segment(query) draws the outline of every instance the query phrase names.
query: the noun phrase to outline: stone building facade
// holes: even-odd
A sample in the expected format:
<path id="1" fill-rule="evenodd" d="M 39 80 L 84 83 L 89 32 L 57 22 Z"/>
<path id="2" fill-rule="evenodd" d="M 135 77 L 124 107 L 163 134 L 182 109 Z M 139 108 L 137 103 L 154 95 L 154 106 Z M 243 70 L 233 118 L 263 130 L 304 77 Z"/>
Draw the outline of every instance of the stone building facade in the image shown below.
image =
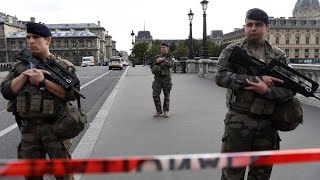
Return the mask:
<path id="1" fill-rule="evenodd" d="M 266 38 L 271 44 L 275 45 L 285 51 L 288 57 L 293 58 L 319 58 L 320 48 L 320 8 L 318 0 L 298 0 L 293 11 L 293 17 L 285 18 L 284 17 L 276 18 L 270 17 L 270 21 L 271 27 L 267 33 Z M 244 28 L 239 28 L 232 32 L 225 34 L 224 37 L 223 44 L 227 44 L 235 42 L 245 38 Z"/>
<path id="2" fill-rule="evenodd" d="M 45 24 L 52 31 L 52 42 L 50 46 L 50 51 L 54 54 L 68 60 L 76 65 L 80 65 L 83 56 L 94 56 L 95 62 L 97 64 L 103 64 L 114 55 L 116 41 L 112 41 L 112 36 L 108 35 L 108 31 L 105 30 L 105 28 L 100 26 L 100 22 L 98 20 L 98 24 L 90 23 L 64 24 Z M 25 37 L 26 33 L 25 34 L 26 29 L 25 24 L 30 21 L 19 21 L 16 17 L 0 13 L 0 63 L 7 63 L 15 61 L 15 54 L 21 49 L 26 47 Z M 30 18 L 31 22 L 35 22 L 35 18 Z"/>

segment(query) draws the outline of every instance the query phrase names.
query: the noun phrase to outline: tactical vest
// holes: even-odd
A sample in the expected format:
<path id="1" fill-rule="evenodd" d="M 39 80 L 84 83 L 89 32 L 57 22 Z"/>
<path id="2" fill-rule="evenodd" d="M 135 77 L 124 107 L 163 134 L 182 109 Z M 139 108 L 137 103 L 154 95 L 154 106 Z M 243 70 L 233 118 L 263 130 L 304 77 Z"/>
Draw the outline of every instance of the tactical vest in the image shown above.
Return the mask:
<path id="1" fill-rule="evenodd" d="M 24 86 L 22 90 L 19 91 L 16 98 L 15 103 L 9 102 L 8 104 L 15 105 L 15 111 L 22 117 L 56 117 L 61 107 L 66 105 L 66 103 L 61 101 L 61 100 L 50 92 L 45 89 L 41 91 L 39 87 L 32 84 L 28 81 Z M 27 68 L 28 64 L 22 62 L 15 66 L 17 72 L 20 74 Z M 59 64 L 68 69 L 68 64 L 64 63 L 67 60 L 57 59 L 53 56 L 52 56 Z"/>
<path id="2" fill-rule="evenodd" d="M 269 115 L 273 113 L 276 103 L 273 101 L 260 97 L 259 95 L 252 91 L 244 90 L 234 91 L 228 88 L 227 93 L 227 107 L 228 107 L 235 110 L 247 112 L 259 115 L 266 114 L 264 115 Z M 275 57 L 275 53 L 274 50 L 271 45 L 267 44 L 265 45 L 266 49 L 266 58 L 267 60 Z M 234 65 L 233 69 L 237 72 L 235 73 L 243 74 L 247 74 L 247 69 L 243 67 L 235 65 Z"/>
<path id="3" fill-rule="evenodd" d="M 161 62 L 160 64 L 156 64 L 154 63 L 151 67 L 151 69 L 152 73 L 156 76 L 167 76 L 171 74 L 171 68 L 167 66 L 164 66 Z M 164 58 L 164 61 L 170 61 L 172 57 L 172 55 L 161 55 L 163 56 L 160 56 Z"/>

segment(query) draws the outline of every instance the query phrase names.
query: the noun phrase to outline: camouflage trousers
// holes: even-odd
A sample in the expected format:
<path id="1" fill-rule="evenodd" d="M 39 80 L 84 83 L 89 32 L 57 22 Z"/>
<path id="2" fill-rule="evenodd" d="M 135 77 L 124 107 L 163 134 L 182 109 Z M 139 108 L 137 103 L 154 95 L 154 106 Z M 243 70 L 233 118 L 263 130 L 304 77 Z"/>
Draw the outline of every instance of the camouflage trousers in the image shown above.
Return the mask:
<path id="1" fill-rule="evenodd" d="M 46 158 L 46 154 L 50 158 L 66 158 L 71 159 L 71 139 L 63 140 L 60 139 L 52 133 L 52 125 L 48 123 L 40 124 L 30 124 L 26 122 L 23 122 L 21 128 L 21 153 L 18 148 L 18 157 L 20 155 L 22 159 L 29 159 Z M 64 176 L 56 176 L 56 180 L 72 180 L 74 176 L 70 175 Z M 41 180 L 44 178 L 41 176 L 37 177 L 25 177 L 25 179 L 30 180 Z"/>
<path id="2" fill-rule="evenodd" d="M 153 98 L 155 106 L 157 112 L 161 112 L 162 113 L 161 101 L 160 96 L 162 90 L 164 95 L 163 111 L 168 111 L 171 109 L 169 108 L 170 102 L 170 92 L 172 88 L 172 85 L 171 76 L 154 76 L 154 80 L 152 85 L 153 93 Z"/>
<path id="3" fill-rule="evenodd" d="M 225 122 L 225 130 L 224 134 L 222 138 L 222 152 L 234 152 L 253 151 L 274 150 L 279 149 L 279 143 L 280 139 L 279 136 L 278 131 L 274 129 L 271 125 L 271 121 L 268 117 L 264 116 L 254 116 L 231 111 L 228 111 L 225 117 L 224 124 Z M 248 180 L 269 180 L 272 170 L 272 166 L 250 166 L 248 173 Z M 222 171 L 222 175 L 221 180 L 243 180 L 245 176 L 245 172 L 246 168 L 224 168 Z"/>

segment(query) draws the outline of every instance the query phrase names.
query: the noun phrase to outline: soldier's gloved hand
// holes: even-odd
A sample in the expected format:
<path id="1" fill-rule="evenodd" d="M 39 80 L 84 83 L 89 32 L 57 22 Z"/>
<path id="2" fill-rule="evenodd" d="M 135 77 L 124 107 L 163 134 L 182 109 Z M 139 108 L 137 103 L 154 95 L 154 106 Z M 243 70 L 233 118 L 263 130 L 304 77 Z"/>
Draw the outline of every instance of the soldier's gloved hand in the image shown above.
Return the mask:
<path id="1" fill-rule="evenodd" d="M 267 91 L 271 91 L 270 90 L 265 82 L 260 79 L 261 78 L 256 77 L 257 82 L 253 82 L 247 79 L 246 80 L 247 84 L 249 85 L 243 89 L 250 90 L 251 90 L 261 95 L 265 94 Z"/>
<path id="2" fill-rule="evenodd" d="M 275 82 L 282 83 L 284 83 L 284 81 L 280 79 L 270 76 L 261 76 L 262 80 L 268 87 L 272 87 L 275 86 Z"/>
<path id="3" fill-rule="evenodd" d="M 33 84 L 37 86 L 40 84 L 38 83 L 44 79 L 44 74 L 46 74 L 50 75 L 50 72 L 46 71 L 47 70 L 37 69 L 31 69 L 31 71 L 27 71 L 23 72 L 24 75 L 29 76 L 29 81 Z"/>

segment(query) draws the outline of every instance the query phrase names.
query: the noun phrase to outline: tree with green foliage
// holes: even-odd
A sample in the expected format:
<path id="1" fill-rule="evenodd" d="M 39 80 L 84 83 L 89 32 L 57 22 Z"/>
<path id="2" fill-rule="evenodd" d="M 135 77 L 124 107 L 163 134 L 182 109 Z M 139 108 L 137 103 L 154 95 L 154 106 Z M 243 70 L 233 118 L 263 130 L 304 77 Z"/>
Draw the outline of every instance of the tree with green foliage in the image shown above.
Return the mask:
<path id="1" fill-rule="evenodd" d="M 140 42 L 142 43 L 137 43 L 134 45 L 133 52 L 136 65 L 137 64 L 143 64 L 143 63 L 145 60 L 145 58 L 147 54 L 147 52 L 149 48 L 149 44 L 146 42 Z"/>

